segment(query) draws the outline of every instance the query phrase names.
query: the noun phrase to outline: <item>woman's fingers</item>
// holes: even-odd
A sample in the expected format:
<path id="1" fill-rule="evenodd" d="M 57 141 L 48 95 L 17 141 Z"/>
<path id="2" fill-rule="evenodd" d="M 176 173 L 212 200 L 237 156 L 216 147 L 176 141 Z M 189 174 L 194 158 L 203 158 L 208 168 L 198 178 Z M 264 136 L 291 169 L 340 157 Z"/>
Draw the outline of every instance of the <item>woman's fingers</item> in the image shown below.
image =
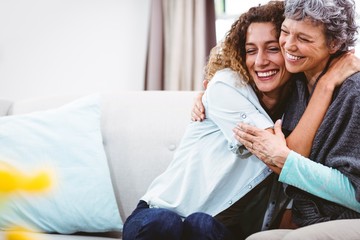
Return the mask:
<path id="1" fill-rule="evenodd" d="M 274 127 L 274 129 L 275 135 L 279 136 L 284 137 L 284 135 L 282 131 L 282 119 L 281 121 L 280 119 L 276 121 Z"/>
<path id="2" fill-rule="evenodd" d="M 202 97 L 204 93 L 202 92 L 203 93 L 199 93 L 195 98 L 195 99 L 191 114 L 191 120 L 194 121 L 201 121 L 205 119 L 205 110 L 202 101 Z"/>
<path id="3" fill-rule="evenodd" d="M 252 136 L 257 136 L 262 131 L 259 131 L 259 129 L 253 126 L 247 124 L 241 123 L 240 122 L 237 126 L 240 130 Z"/>
<path id="4" fill-rule="evenodd" d="M 253 154 L 258 156 L 261 152 L 262 147 L 261 146 L 262 143 L 259 141 L 261 141 L 259 137 L 261 135 L 261 131 L 259 130 L 255 127 L 248 125 L 240 124 L 239 123 L 237 127 L 233 129 L 235 139 L 241 143 L 243 145 Z"/>
<path id="5" fill-rule="evenodd" d="M 282 167 L 290 151 L 291 150 L 287 148 L 285 139 L 281 129 L 281 122 L 279 119 L 275 124 L 273 129 L 259 129 L 253 126 L 246 124 L 241 123 L 233 130 L 235 138 L 247 148 L 250 152 L 256 156 L 266 164 L 272 166 Z"/>
<path id="6" fill-rule="evenodd" d="M 205 111 L 200 107 L 198 105 L 194 105 L 192 112 L 192 120 L 195 121 L 201 121 L 203 120 L 205 116 L 203 112 Z"/>
<path id="7" fill-rule="evenodd" d="M 243 129 L 238 126 L 239 127 L 234 128 L 233 130 L 235 138 L 246 147 L 251 147 L 251 146 L 254 141 L 254 136 L 250 133 L 247 132 Z"/>

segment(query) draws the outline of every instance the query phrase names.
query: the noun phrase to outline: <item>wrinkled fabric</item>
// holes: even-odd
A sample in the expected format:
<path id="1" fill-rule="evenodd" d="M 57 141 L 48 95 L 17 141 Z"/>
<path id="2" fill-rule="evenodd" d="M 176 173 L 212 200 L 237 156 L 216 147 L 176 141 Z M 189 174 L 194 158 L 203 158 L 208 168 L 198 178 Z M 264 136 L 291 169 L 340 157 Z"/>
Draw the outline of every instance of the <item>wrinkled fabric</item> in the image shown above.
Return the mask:
<path id="1" fill-rule="evenodd" d="M 314 161 L 339 170 L 343 174 L 348 177 L 355 188 L 356 194 L 356 199 L 360 202 L 360 149 L 358 145 L 360 141 L 360 72 L 348 78 L 334 93 L 332 102 L 319 128 L 315 137 L 309 158 Z M 300 226 L 304 226 L 319 222 L 322 222 L 337 219 L 343 219 L 360 218 L 360 214 L 352 210 L 319 198 L 304 192 L 294 187 L 289 187 L 285 190 L 289 196 L 294 199 L 293 211 L 294 213 L 294 222 Z M 296 75 L 296 87 L 289 101 L 288 108 L 284 116 L 283 125 L 287 132 L 291 132 L 295 127 L 304 112 L 309 101 L 310 95 L 307 89 L 305 76 L 301 74 Z"/>

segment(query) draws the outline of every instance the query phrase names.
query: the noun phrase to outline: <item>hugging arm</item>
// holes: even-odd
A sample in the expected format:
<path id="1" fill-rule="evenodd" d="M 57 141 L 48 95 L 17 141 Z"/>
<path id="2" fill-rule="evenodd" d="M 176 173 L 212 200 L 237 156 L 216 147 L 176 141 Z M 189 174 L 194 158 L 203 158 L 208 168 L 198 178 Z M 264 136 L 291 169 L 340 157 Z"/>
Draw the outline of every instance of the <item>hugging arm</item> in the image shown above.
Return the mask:
<path id="1" fill-rule="evenodd" d="M 247 92 L 250 87 L 245 85 L 243 88 L 238 88 L 227 82 L 218 79 L 214 79 L 212 84 L 207 89 L 204 96 L 205 105 L 207 106 L 206 110 L 209 118 L 217 125 L 229 144 L 229 148 L 235 153 L 241 155 L 249 155 L 248 151 L 242 152 L 242 150 L 246 150 L 244 147 L 239 145 L 232 131 L 233 127 L 237 122 L 242 121 L 253 124 L 261 128 L 270 128 L 273 124 L 270 118 L 264 115 L 264 113 L 259 112 L 252 101 L 247 96 Z M 219 78 L 222 76 L 216 75 L 214 78 Z M 241 117 L 245 115 L 245 118 Z"/>
<path id="2" fill-rule="evenodd" d="M 321 78 L 318 82 L 307 107 L 299 122 L 291 134 L 287 137 L 286 142 L 289 148 L 306 157 L 310 155 L 311 147 L 317 131 L 322 122 L 328 108 L 332 100 L 333 93 L 336 87 L 340 86 L 343 82 L 346 79 L 351 75 L 360 70 L 360 60 L 354 54 L 349 52 L 338 58 L 334 59 L 329 69 Z"/>

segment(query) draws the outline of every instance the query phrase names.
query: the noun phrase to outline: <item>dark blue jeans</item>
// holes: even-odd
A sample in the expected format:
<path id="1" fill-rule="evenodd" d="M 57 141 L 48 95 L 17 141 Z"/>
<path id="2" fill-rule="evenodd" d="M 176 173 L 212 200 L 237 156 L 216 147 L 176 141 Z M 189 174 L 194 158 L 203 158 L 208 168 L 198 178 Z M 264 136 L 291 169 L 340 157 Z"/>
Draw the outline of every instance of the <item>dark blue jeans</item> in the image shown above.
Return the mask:
<path id="1" fill-rule="evenodd" d="M 192 214 L 183 220 L 181 218 L 177 213 L 163 208 L 149 208 L 146 202 L 140 201 L 137 207 L 124 223 L 123 234 L 123 239 L 126 240 L 233 240 L 231 234 L 225 226 L 211 216 L 205 213 L 197 212 Z"/>

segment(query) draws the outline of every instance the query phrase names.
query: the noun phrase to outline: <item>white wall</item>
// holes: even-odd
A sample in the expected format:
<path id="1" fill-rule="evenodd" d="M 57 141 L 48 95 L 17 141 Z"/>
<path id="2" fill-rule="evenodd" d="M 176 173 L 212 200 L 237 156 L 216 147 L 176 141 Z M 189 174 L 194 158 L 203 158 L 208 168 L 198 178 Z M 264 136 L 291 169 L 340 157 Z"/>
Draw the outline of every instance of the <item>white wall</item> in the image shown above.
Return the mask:
<path id="1" fill-rule="evenodd" d="M 150 0 L 9 0 L 0 0 L 0 98 L 14 100 L 31 97 L 65 94 L 102 92 L 121 90 L 143 90 Z"/>

